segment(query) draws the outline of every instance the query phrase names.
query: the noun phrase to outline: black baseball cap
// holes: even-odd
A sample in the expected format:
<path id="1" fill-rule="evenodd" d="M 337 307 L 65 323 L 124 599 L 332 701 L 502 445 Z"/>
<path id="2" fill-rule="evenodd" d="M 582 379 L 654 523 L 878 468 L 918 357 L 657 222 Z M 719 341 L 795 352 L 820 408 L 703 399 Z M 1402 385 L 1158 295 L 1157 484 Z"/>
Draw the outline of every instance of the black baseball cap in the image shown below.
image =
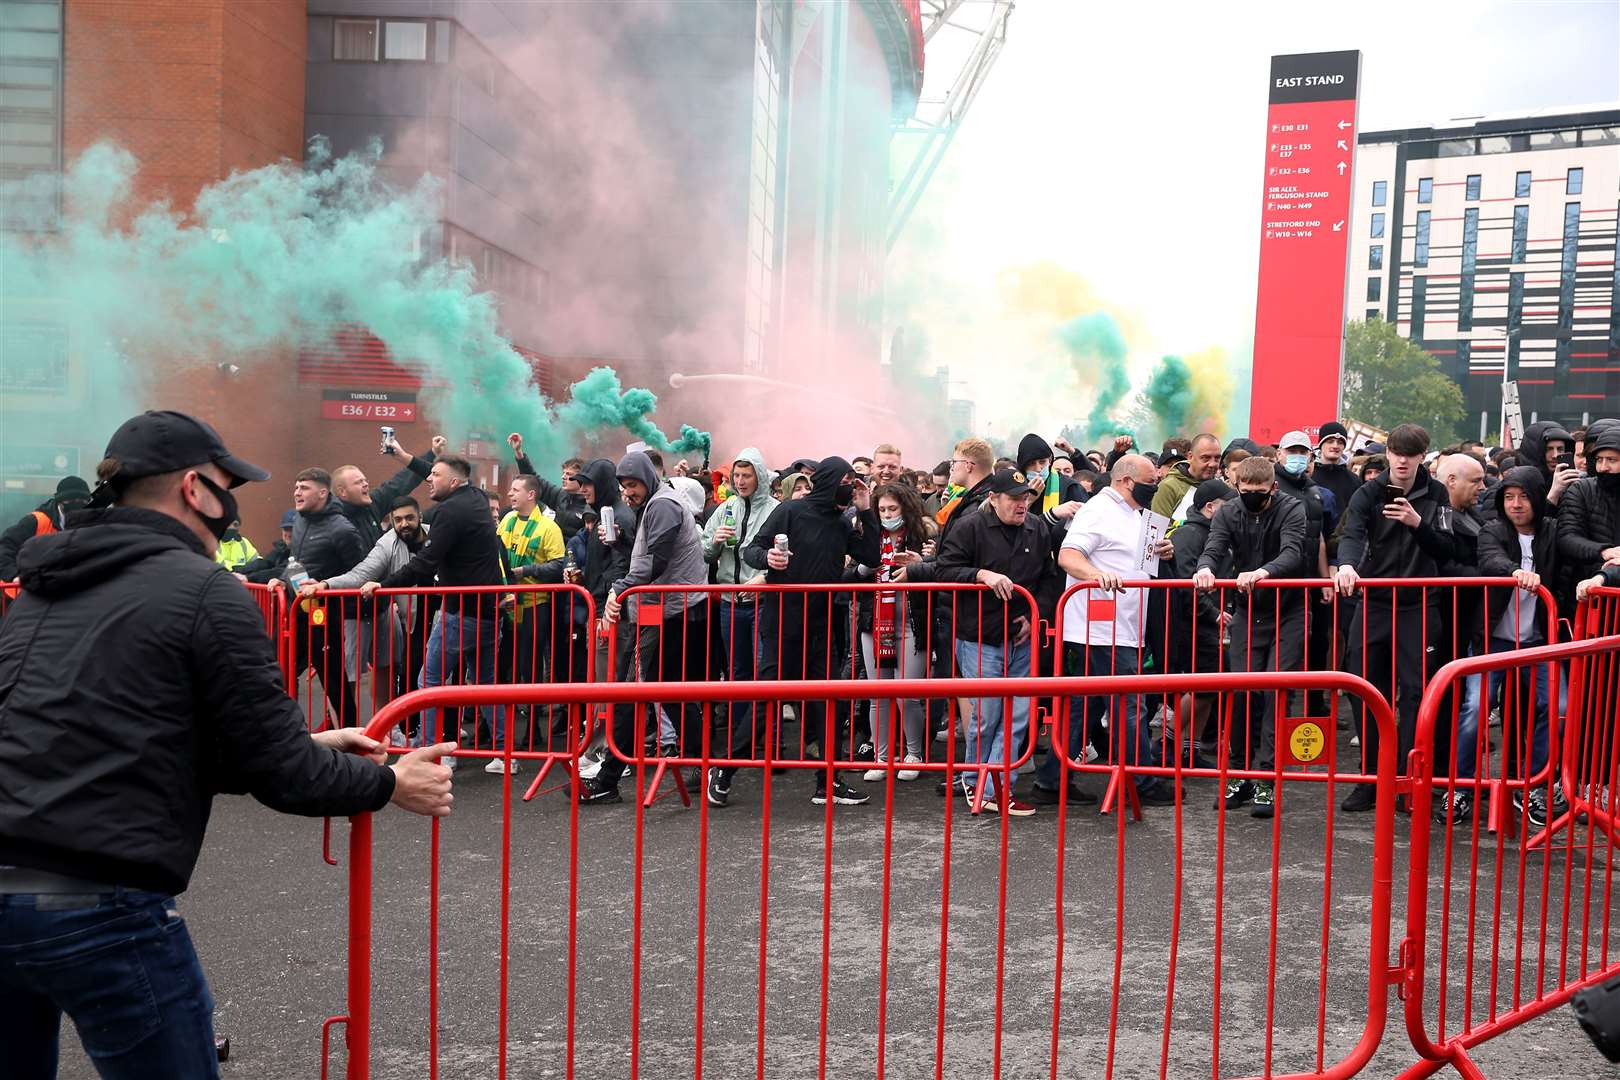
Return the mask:
<path id="1" fill-rule="evenodd" d="M 104 457 L 117 460 L 121 465 L 108 481 L 116 487 L 128 481 L 180 470 L 208 462 L 216 464 L 232 477 L 229 487 L 234 488 L 244 483 L 269 480 L 269 472 L 229 453 L 217 431 L 205 422 L 177 410 L 146 411 L 128 420 L 117 429 L 108 443 Z"/>
<path id="2" fill-rule="evenodd" d="M 1202 510 L 1209 502 L 1218 500 L 1225 501 L 1237 498 L 1239 493 L 1219 477 L 1201 482 L 1195 490 L 1192 506 L 1193 510 Z"/>
<path id="3" fill-rule="evenodd" d="M 1027 494 L 1032 494 L 1033 490 L 1028 476 L 1021 471 L 1004 469 L 996 472 L 991 477 L 989 490 L 990 494 L 1008 494 L 1012 493 Z"/>

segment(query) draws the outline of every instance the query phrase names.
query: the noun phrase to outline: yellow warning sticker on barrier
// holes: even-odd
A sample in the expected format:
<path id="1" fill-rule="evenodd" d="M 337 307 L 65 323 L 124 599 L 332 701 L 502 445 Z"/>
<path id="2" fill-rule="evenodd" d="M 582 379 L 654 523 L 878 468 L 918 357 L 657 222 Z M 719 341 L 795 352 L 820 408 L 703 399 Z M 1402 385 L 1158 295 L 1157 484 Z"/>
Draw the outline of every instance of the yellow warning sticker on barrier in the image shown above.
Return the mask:
<path id="1" fill-rule="evenodd" d="M 314 626 L 323 626 L 326 620 L 326 611 L 324 606 L 318 606 L 311 609 L 309 617 L 310 623 Z"/>
<path id="2" fill-rule="evenodd" d="M 1297 723 L 1293 728 L 1289 737 L 1289 745 L 1294 761 L 1300 764 L 1308 764 L 1315 761 L 1323 755 L 1327 747 L 1326 739 L 1323 730 L 1313 721 L 1305 720 Z"/>

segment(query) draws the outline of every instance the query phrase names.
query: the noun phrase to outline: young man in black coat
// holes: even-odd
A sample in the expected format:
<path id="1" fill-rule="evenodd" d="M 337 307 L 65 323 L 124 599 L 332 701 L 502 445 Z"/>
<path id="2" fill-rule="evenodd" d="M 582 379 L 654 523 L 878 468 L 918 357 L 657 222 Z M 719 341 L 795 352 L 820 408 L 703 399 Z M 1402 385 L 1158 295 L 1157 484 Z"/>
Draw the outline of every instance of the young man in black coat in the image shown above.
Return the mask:
<path id="1" fill-rule="evenodd" d="M 8 1077 L 55 1076 L 62 1013 L 67 1011 L 100 1071 L 107 1076 L 197 1078 L 218 1076 L 208 984 L 174 897 L 189 886 L 216 793 L 249 793 L 275 811 L 313 816 L 362 815 L 393 802 L 412 812 L 441 816 L 450 812 L 450 774 L 434 760 L 454 746 L 432 746 L 385 767 L 381 746 L 352 728 L 309 734 L 284 682 L 257 607 L 236 579 L 212 559 L 219 537 L 239 512 L 231 489 L 269 474 L 229 453 L 213 428 L 183 413 L 149 412 L 122 424 L 107 446 L 96 503 L 64 531 L 31 540 L 20 551 L 22 592 L 0 630 L 0 904 L 0 1040 Z"/>
<path id="2" fill-rule="evenodd" d="M 339 576 L 356 566 L 368 552 L 359 534 L 331 495 L 331 477 L 324 469 L 310 468 L 296 474 L 293 497 L 296 514 L 288 562 L 275 582 L 294 591 L 307 581 L 319 581 Z M 320 676 L 326 699 L 336 714 L 336 727 L 357 723 L 356 686 L 347 669 L 345 650 L 345 620 L 339 604 L 317 598 L 292 596 L 295 673 L 300 674 L 312 664 Z"/>
<path id="3" fill-rule="evenodd" d="M 1178 587 L 1169 591 L 1168 671 L 1172 673 L 1215 673 L 1223 670 L 1222 644 L 1229 619 L 1219 592 Z M 1160 579 L 1193 580 L 1209 538 L 1212 519 L 1226 502 L 1238 499 L 1238 492 L 1218 478 L 1203 481 L 1194 490 L 1190 513 L 1170 535 L 1174 552 L 1173 558 L 1160 563 Z M 1214 743 L 1216 732 L 1207 729 L 1219 699 L 1217 694 L 1186 695 L 1181 704 L 1187 719 L 1189 765 L 1205 769 L 1214 765 L 1198 751 L 1202 742 Z M 1231 557 L 1213 566 L 1215 578 L 1224 580 L 1233 577 Z"/>
<path id="4" fill-rule="evenodd" d="M 1201 590 L 1213 589 L 1218 570 L 1228 559 L 1236 572 L 1237 604 L 1230 623 L 1231 646 L 1226 656 L 1229 669 L 1236 671 L 1298 671 L 1304 660 L 1304 597 L 1302 589 L 1255 590 L 1255 586 L 1264 580 L 1301 577 L 1309 573 L 1309 533 L 1306 511 L 1300 500 L 1280 492 L 1272 464 L 1262 457 L 1250 457 L 1237 466 L 1239 500 L 1226 503 L 1212 518 L 1209 537 L 1193 580 Z M 1229 735 L 1230 768 L 1264 771 L 1273 768 L 1277 717 L 1286 699 L 1284 692 L 1237 694 L 1232 711 Z M 1274 786 L 1269 780 L 1231 779 L 1223 796 L 1227 809 L 1235 809 L 1252 800 L 1251 816 L 1268 819 L 1274 812 Z"/>
<path id="5" fill-rule="evenodd" d="M 860 518 L 847 519 L 843 511 L 855 502 L 857 487 L 852 466 L 841 457 L 827 457 L 816 466 L 809 495 L 779 504 L 742 555 L 745 564 L 766 571 L 769 584 L 836 584 L 842 580 L 847 557 L 869 566 L 878 562 L 881 539 L 863 525 Z M 789 593 L 763 597 L 757 614 L 761 655 L 757 673 L 758 680 L 827 679 L 833 677 L 829 660 L 830 594 L 825 592 Z M 854 753 L 833 709 L 834 723 L 828 723 L 829 702 L 809 699 L 800 708 L 804 743 L 818 742 L 827 761 L 852 758 Z M 812 803 L 858 805 L 868 801 L 868 795 L 841 782 L 835 771 L 829 788 L 826 770 L 817 769 Z M 729 791 L 731 777 L 723 772 L 715 779 Z M 778 535 L 786 537 L 786 551 L 775 545 Z"/>

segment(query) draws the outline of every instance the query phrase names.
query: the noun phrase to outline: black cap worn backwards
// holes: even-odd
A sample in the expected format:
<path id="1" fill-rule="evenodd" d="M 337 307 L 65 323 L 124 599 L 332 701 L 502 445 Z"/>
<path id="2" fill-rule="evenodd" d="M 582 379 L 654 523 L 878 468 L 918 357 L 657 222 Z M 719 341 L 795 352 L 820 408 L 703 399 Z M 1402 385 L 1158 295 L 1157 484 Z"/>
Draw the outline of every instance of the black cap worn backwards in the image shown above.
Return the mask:
<path id="1" fill-rule="evenodd" d="M 128 420 L 118 428 L 108 443 L 104 457 L 119 461 L 119 469 L 107 480 L 116 488 L 131 480 L 177 471 L 208 462 L 216 464 L 232 477 L 228 487 L 270 479 L 268 472 L 230 453 L 217 432 L 207 423 L 178 411 L 146 411 Z"/>

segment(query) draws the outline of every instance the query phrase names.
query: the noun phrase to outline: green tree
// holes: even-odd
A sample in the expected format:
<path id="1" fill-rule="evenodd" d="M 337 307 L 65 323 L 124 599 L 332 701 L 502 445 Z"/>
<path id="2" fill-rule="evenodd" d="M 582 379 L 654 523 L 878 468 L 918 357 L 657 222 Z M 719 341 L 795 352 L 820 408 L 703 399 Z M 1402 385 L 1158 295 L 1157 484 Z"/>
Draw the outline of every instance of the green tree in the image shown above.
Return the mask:
<path id="1" fill-rule="evenodd" d="M 1428 431 L 1435 446 L 1457 440 L 1466 409 L 1461 388 L 1441 368 L 1438 360 L 1415 343 L 1399 335 L 1396 328 L 1379 317 L 1363 321 L 1352 321 L 1347 324 L 1344 360 L 1344 388 L 1342 412 L 1345 417 L 1387 430 L 1405 421 L 1420 424 Z"/>

